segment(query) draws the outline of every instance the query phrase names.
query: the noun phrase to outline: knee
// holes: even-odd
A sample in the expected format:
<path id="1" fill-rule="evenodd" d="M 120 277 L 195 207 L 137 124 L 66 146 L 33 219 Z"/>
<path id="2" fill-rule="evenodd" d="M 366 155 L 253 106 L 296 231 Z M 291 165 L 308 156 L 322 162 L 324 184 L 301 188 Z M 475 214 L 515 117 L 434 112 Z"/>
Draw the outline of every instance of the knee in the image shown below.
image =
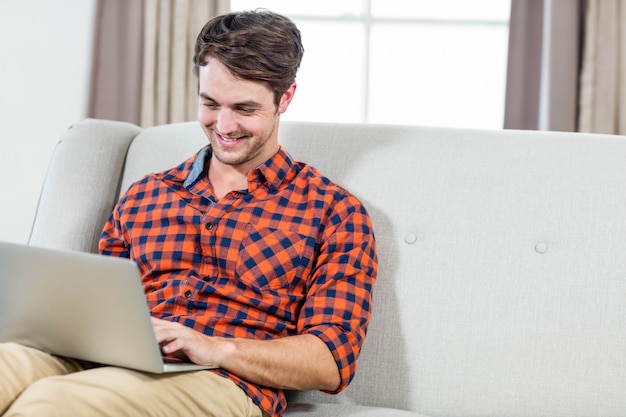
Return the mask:
<path id="1" fill-rule="evenodd" d="M 59 417 L 71 415 L 91 415 L 83 408 L 80 410 L 76 409 L 76 393 L 62 381 L 62 377 L 48 377 L 33 383 L 20 394 L 2 417 L 34 416 L 51 417 Z"/>

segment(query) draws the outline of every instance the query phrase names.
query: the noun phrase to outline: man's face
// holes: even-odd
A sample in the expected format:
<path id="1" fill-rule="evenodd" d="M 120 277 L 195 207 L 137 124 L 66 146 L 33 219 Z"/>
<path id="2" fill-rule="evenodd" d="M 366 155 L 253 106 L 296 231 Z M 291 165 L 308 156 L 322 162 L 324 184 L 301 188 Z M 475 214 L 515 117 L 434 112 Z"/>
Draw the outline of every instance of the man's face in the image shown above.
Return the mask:
<path id="1" fill-rule="evenodd" d="M 295 84 L 285 93 L 277 107 L 274 102 L 274 95 L 265 84 L 236 78 L 218 59 L 209 58 L 208 64 L 199 68 L 199 99 L 198 118 L 211 144 L 214 158 L 219 163 L 232 166 L 241 172 L 248 172 L 272 157 L 278 150 L 278 128 L 279 116 L 286 110 L 296 88 Z"/>

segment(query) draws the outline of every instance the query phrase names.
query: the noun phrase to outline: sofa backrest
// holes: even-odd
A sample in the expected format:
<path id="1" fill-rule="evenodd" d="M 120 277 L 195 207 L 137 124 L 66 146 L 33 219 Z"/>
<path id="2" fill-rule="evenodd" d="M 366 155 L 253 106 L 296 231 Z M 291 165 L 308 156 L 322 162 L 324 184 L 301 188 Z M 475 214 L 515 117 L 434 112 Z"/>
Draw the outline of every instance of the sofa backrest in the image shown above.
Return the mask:
<path id="1" fill-rule="evenodd" d="M 294 401 L 338 402 L 391 407 L 435 415 L 496 415 L 501 416 L 580 415 L 601 416 L 626 414 L 626 139 L 611 136 L 519 131 L 488 131 L 399 126 L 296 123 L 284 123 L 280 126 L 280 143 L 297 159 L 309 162 L 362 199 L 371 214 L 379 248 L 380 272 L 374 292 L 374 313 L 354 383 L 338 397 L 315 392 L 293 393 Z M 208 143 L 197 122 L 156 127 L 140 131 L 131 125 L 89 120 L 76 125 L 67 135 L 91 143 L 66 155 L 59 146 L 44 187 L 31 243 L 93 251 L 98 232 L 121 190 L 144 174 L 174 166 Z"/>

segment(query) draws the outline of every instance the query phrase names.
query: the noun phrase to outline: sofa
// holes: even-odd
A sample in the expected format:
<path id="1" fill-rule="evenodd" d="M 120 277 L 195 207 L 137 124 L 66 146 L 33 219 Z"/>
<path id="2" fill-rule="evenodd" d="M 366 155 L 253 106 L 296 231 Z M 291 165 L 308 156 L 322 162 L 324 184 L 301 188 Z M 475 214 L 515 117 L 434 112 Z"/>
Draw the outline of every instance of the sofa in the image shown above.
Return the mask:
<path id="1" fill-rule="evenodd" d="M 279 133 L 280 143 L 297 159 L 311 163 L 336 182 L 348 188 L 363 201 L 371 214 L 379 250 L 379 276 L 374 291 L 373 315 L 353 384 L 337 396 L 316 392 L 290 392 L 287 416 L 387 416 L 532 417 L 537 416 L 626 416 L 626 139 L 617 136 L 575 133 L 500 130 L 494 131 L 413 126 L 282 122 Z M 121 191 L 144 174 L 175 166 L 208 142 L 196 121 L 143 129 L 127 123 L 88 119 L 71 126 L 56 146 L 44 184 L 29 244 L 41 246 L 95 252 L 99 233 Z"/>

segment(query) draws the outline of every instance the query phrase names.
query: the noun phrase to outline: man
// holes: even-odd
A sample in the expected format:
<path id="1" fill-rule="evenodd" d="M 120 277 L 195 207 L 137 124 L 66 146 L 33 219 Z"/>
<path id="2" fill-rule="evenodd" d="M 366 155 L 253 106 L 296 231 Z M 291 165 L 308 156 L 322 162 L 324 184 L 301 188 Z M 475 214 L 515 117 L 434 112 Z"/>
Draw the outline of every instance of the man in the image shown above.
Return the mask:
<path id="1" fill-rule="evenodd" d="M 193 61 L 199 82 L 199 120 L 211 144 L 174 169 L 148 176 L 132 185 L 120 200 L 104 228 L 100 243 L 101 254 L 133 258 L 140 268 L 155 332 L 164 354 L 197 363 L 218 366 L 216 370 L 157 376 L 115 367 L 84 368 L 70 359 L 57 358 L 26 348 L 4 346 L 0 350 L 0 364 L 3 375 L 12 363 L 26 363 L 39 371 L 25 378 L 12 377 L 14 387 L 0 395 L 0 410 L 9 407 L 5 415 L 200 416 L 241 416 L 282 415 L 286 405 L 283 389 L 317 389 L 332 393 L 342 391 L 351 381 L 370 317 L 371 293 L 377 272 L 376 249 L 370 220 L 362 204 L 348 192 L 321 175 L 315 168 L 293 160 L 277 141 L 280 115 L 286 111 L 296 91 L 295 77 L 303 52 L 299 31 L 288 18 L 266 11 L 232 13 L 213 19 L 200 31 Z"/>

